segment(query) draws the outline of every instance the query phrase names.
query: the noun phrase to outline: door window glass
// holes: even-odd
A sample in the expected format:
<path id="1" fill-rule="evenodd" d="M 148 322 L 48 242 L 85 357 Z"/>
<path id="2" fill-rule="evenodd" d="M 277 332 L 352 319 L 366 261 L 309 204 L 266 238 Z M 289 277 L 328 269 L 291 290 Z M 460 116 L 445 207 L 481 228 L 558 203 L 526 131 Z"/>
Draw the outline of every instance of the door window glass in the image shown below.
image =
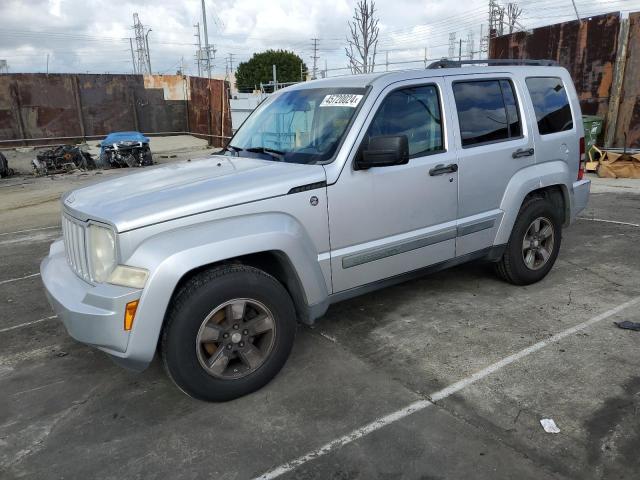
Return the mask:
<path id="1" fill-rule="evenodd" d="M 573 129 L 573 121 L 569 102 L 565 88 L 561 79 L 556 77 L 534 77 L 525 79 L 531 97 L 535 112 L 540 135 L 544 135 Z"/>
<path id="2" fill-rule="evenodd" d="M 444 150 L 441 114 L 437 88 L 433 84 L 394 91 L 384 99 L 367 133 L 367 138 L 382 135 L 406 135 L 408 139 L 410 157 L 414 157 L 442 151 Z"/>
<path id="3" fill-rule="evenodd" d="M 482 80 L 480 81 L 459 82 L 453 83 L 453 89 L 459 122 L 462 143 L 463 147 L 502 141 L 521 136 L 521 125 L 516 100 L 511 83 L 507 80 Z"/>

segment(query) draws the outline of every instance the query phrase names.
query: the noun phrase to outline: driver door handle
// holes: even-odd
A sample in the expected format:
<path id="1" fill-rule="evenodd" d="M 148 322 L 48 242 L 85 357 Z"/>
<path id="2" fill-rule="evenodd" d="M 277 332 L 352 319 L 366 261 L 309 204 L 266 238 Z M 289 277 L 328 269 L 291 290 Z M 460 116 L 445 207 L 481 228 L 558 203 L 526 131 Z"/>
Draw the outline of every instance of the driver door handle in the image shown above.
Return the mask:
<path id="1" fill-rule="evenodd" d="M 534 148 L 522 149 L 522 148 L 517 150 L 512 153 L 512 158 L 519 158 L 529 156 L 533 156 L 534 154 Z"/>
<path id="2" fill-rule="evenodd" d="M 447 165 L 439 164 L 429 170 L 429 176 L 436 176 L 445 174 L 450 173 L 455 173 L 458 169 L 458 165 L 454 163 Z"/>

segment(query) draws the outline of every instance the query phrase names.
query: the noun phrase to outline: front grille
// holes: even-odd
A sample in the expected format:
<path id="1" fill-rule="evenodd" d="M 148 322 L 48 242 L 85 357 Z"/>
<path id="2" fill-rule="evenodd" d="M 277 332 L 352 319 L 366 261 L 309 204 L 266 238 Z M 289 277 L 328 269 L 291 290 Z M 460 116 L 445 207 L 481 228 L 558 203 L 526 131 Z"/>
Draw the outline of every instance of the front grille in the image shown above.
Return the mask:
<path id="1" fill-rule="evenodd" d="M 86 245 L 86 224 L 75 219 L 63 213 L 62 218 L 62 226 L 66 256 L 68 262 L 74 272 L 85 281 L 90 282 L 90 278 Z"/>

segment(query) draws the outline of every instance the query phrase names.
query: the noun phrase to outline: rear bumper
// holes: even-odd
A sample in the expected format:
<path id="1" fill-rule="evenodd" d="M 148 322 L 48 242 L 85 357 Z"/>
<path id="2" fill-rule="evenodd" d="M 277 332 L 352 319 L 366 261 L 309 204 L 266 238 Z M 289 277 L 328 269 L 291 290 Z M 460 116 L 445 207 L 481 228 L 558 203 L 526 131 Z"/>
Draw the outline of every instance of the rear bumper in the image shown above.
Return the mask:
<path id="1" fill-rule="evenodd" d="M 588 203 L 591 181 L 586 179 L 579 181 L 573 183 L 570 221 L 573 222 L 581 211 L 585 209 Z"/>
<path id="2" fill-rule="evenodd" d="M 70 268 L 66 260 L 62 239 L 51 245 L 49 256 L 42 261 L 40 269 L 47 297 L 53 309 L 71 337 L 78 341 L 95 347 L 111 355 L 118 364 L 134 370 L 141 370 L 148 364 L 148 360 L 137 359 L 127 354 L 130 332 L 124 330 L 124 312 L 127 303 L 140 298 L 142 291 L 135 289 L 106 284 L 92 285 L 80 279 Z"/>

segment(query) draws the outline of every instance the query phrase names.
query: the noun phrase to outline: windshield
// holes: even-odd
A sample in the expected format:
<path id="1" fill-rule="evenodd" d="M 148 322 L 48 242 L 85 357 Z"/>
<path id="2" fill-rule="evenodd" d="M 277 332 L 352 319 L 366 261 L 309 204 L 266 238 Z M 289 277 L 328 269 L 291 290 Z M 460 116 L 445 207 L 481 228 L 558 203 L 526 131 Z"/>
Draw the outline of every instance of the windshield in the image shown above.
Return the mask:
<path id="1" fill-rule="evenodd" d="M 349 124 L 363 100 L 366 90 L 362 88 L 317 88 L 286 91 L 274 96 L 258 107 L 240 128 L 230 142 L 224 154 L 257 157 L 271 160 L 307 164 L 325 162 L 332 158 L 347 130 Z"/>

